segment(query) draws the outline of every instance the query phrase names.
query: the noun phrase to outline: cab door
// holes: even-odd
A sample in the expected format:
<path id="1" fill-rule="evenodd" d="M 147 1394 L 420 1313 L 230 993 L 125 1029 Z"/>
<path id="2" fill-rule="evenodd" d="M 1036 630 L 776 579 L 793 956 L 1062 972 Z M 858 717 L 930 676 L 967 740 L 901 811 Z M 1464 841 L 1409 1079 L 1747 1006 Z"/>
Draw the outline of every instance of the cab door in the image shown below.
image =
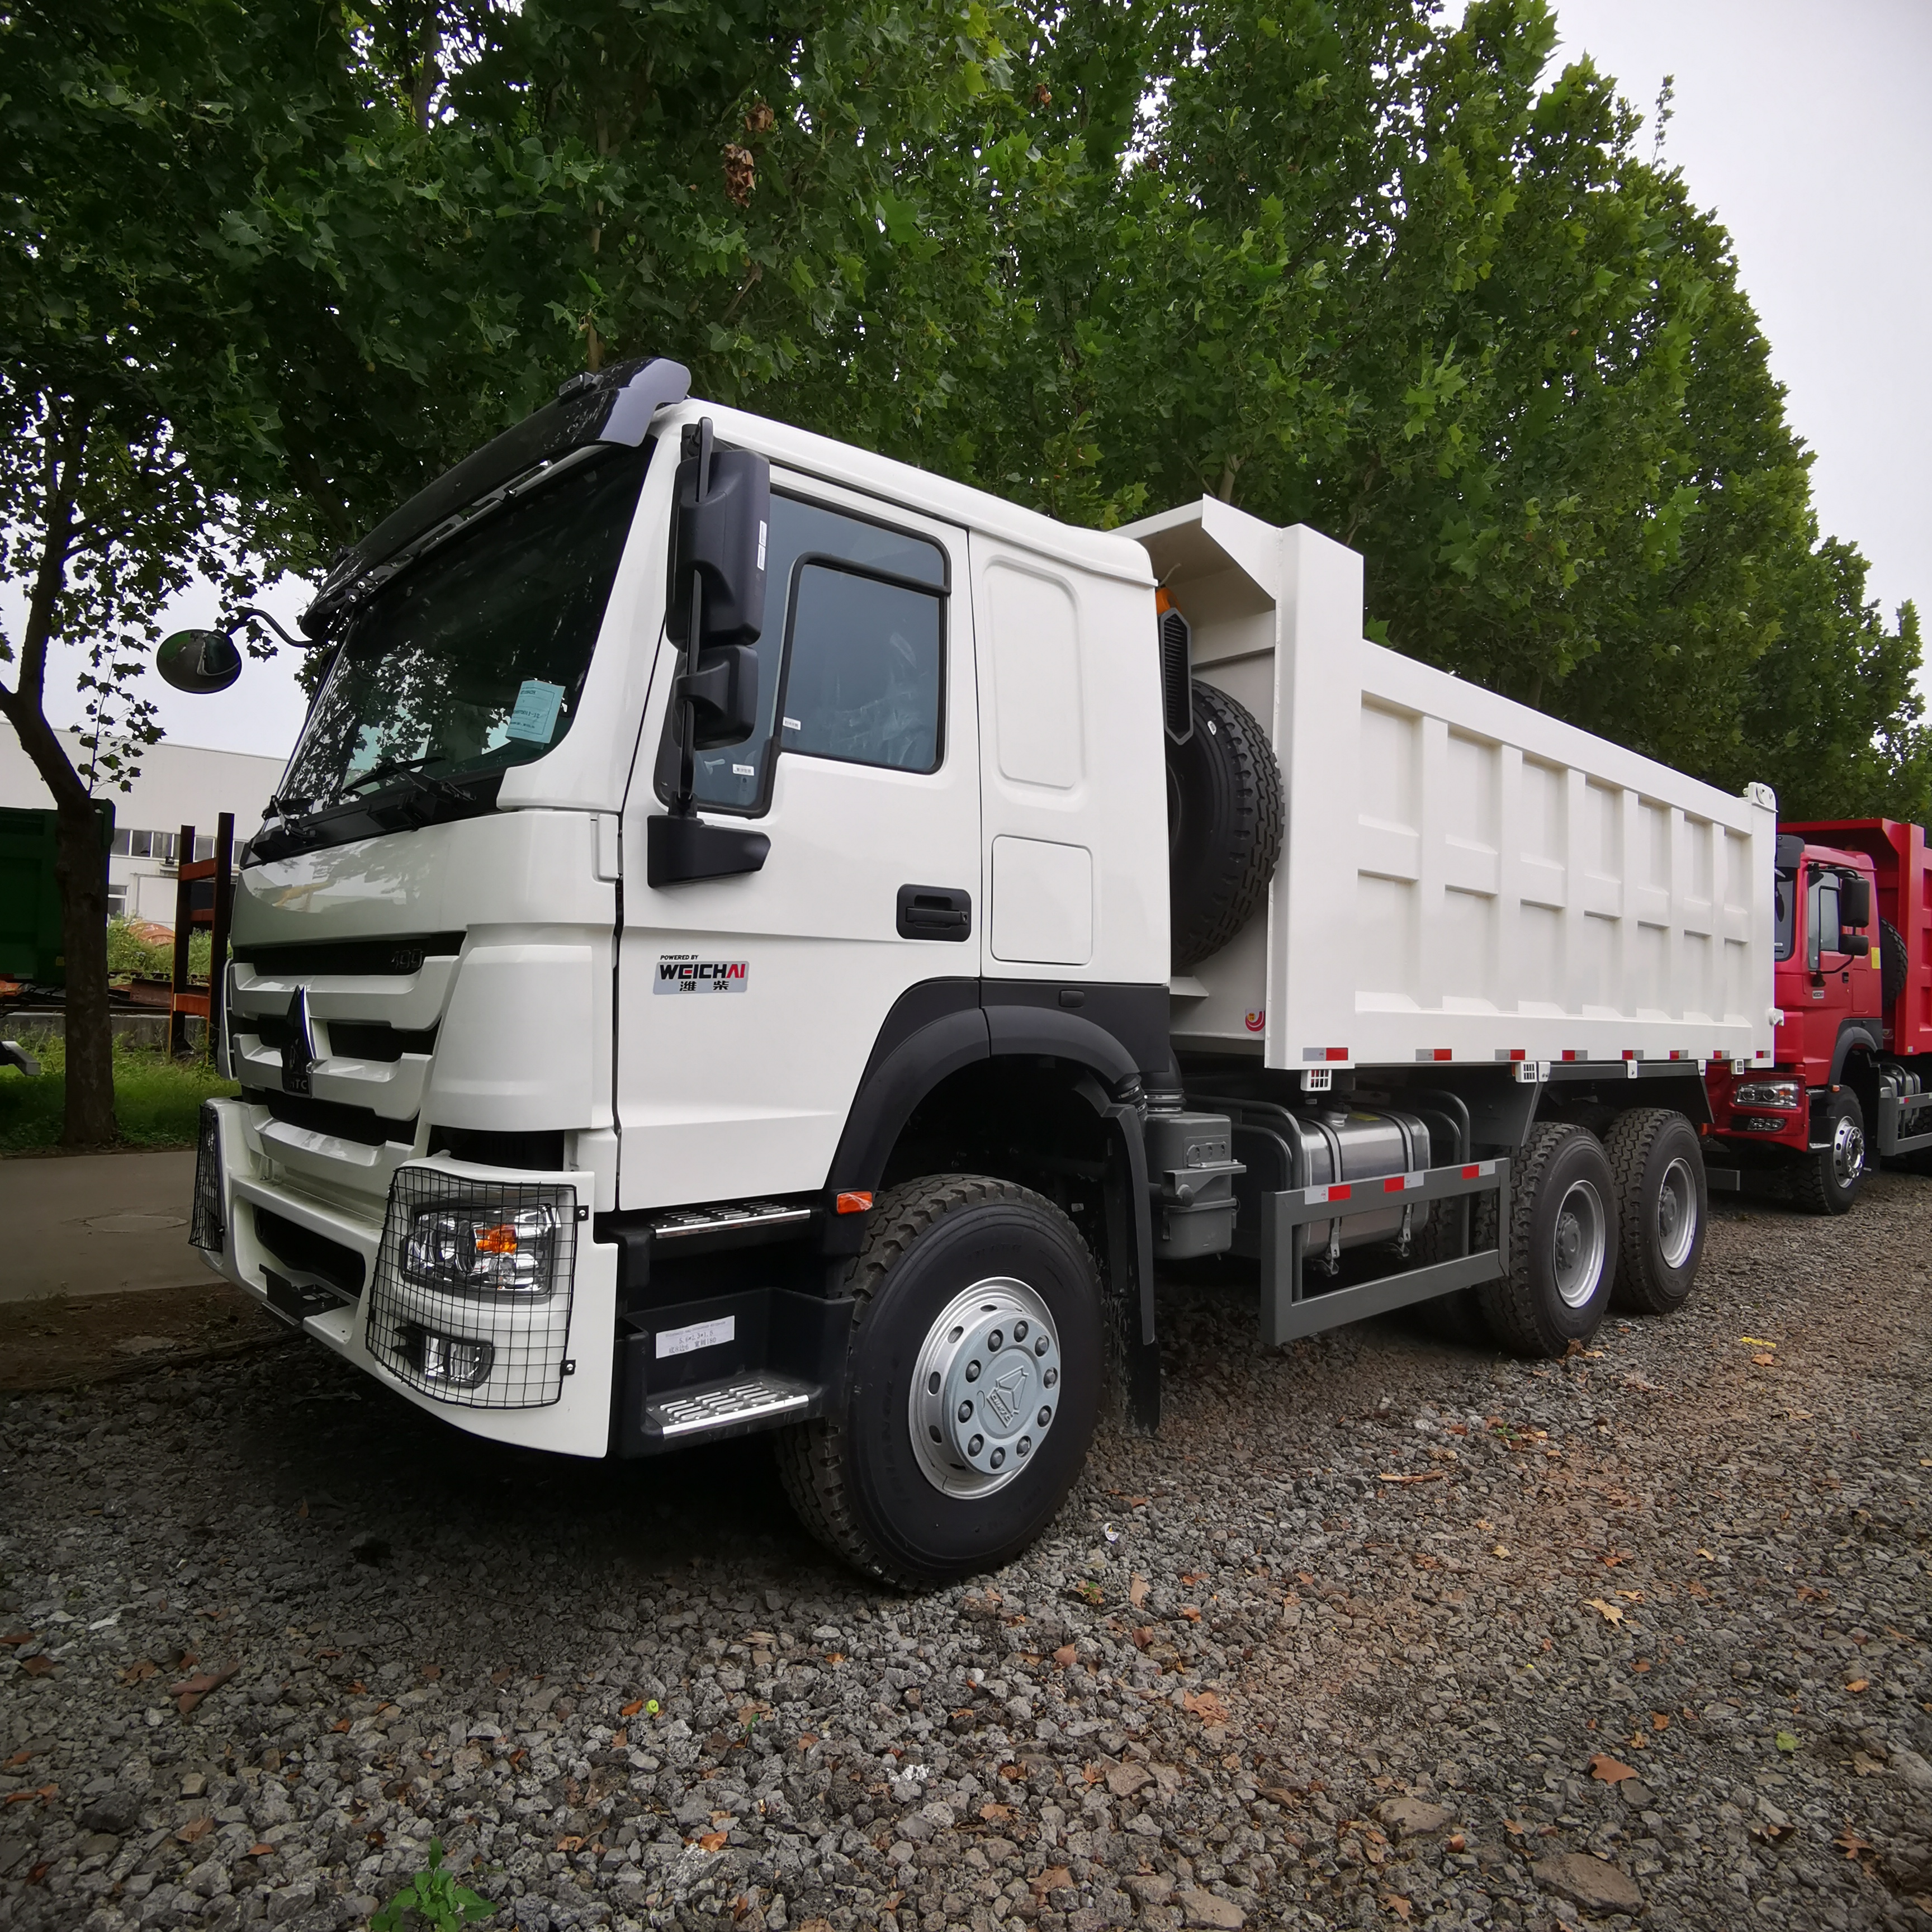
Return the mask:
<path id="1" fill-rule="evenodd" d="M 766 611 L 759 647 L 760 722 L 745 743 L 698 758 L 696 796 L 704 817 L 762 831 L 771 842 L 762 870 L 740 876 L 652 888 L 645 878 L 646 818 L 664 809 L 674 767 L 664 714 L 675 654 L 662 644 L 622 825 L 624 920 L 620 944 L 616 1112 L 620 1133 L 619 1204 L 626 1209 L 739 1199 L 822 1187 L 851 1102 L 886 1016 L 909 988 L 936 979 L 976 982 L 980 970 L 982 880 L 976 691 L 963 532 L 775 467 L 770 524 Z"/>
<path id="2" fill-rule="evenodd" d="M 1856 1001 L 1853 985 L 1854 967 L 1863 967 L 1865 955 L 1862 950 L 1853 958 L 1840 929 L 1839 874 L 1822 866 L 1808 867 L 1804 940 L 1807 970 L 1804 1023 L 1805 1055 L 1813 1082 L 1828 1078 L 1843 1019 L 1861 1010 Z"/>

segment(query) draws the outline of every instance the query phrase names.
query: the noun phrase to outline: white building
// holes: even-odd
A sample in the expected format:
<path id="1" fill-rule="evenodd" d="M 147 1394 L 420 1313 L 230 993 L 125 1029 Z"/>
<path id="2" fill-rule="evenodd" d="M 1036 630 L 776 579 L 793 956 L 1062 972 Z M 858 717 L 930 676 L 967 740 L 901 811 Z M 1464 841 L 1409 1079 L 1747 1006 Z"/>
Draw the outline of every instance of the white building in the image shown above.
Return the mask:
<path id="1" fill-rule="evenodd" d="M 98 794 L 114 803 L 116 826 L 110 862 L 110 912 L 173 926 L 180 827 L 191 824 L 196 830 L 196 857 L 212 856 L 219 814 L 233 813 L 236 847 L 256 831 L 286 759 L 216 750 L 164 740 L 138 753 L 140 773 L 125 794 L 104 784 Z M 0 807 L 50 808 L 53 800 L 10 726 L 0 726 Z M 82 767 L 88 753 L 80 732 L 62 734 L 75 768 Z"/>

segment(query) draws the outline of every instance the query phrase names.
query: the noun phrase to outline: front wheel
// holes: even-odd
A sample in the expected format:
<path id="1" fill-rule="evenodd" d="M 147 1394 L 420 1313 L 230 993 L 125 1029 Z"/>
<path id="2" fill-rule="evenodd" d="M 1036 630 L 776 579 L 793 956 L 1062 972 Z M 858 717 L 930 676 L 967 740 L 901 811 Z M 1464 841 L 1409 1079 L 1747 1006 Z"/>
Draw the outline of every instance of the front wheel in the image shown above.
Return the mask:
<path id="1" fill-rule="evenodd" d="M 859 1305 L 850 1349 L 847 1398 L 838 1414 L 788 1430 L 778 1438 L 778 1463 L 788 1495 L 806 1527 L 836 1553 L 880 1580 L 910 1588 L 943 1583 L 999 1567 L 1020 1554 L 1052 1521 L 1082 1467 L 1096 1425 L 1103 1365 L 1100 1287 L 1092 1261 L 1074 1226 L 1044 1198 L 1008 1182 L 983 1177 L 950 1174 L 909 1183 L 880 1196 L 849 1286 Z"/>
<path id="2" fill-rule="evenodd" d="M 1603 1147 L 1593 1134 L 1573 1124 L 1550 1122 L 1533 1127 L 1514 1164 L 1502 1250 L 1506 1274 L 1478 1291 L 1484 1316 L 1498 1343 L 1519 1355 L 1554 1357 L 1594 1335 L 1608 1308 L 1616 1274 L 1613 1176 Z"/>
<path id="3" fill-rule="evenodd" d="M 1856 1095 L 1846 1088 L 1827 1096 L 1821 1114 L 1822 1142 L 1801 1157 L 1796 1174 L 1796 1191 L 1800 1202 L 1815 1213 L 1838 1215 L 1850 1210 L 1861 1190 L 1866 1171 L 1867 1147 L 1863 1111 Z"/>

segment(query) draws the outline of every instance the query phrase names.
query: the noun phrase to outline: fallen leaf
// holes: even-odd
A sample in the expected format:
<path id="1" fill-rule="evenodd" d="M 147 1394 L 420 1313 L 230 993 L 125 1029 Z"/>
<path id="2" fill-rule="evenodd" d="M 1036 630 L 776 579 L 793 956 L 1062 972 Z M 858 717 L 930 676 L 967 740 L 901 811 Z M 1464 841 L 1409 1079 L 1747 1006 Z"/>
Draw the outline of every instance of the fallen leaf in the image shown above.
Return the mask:
<path id="1" fill-rule="evenodd" d="M 1149 1592 L 1150 1586 L 1144 1576 L 1136 1574 L 1131 1576 L 1128 1592 L 1129 1603 L 1132 1608 L 1138 1609 L 1143 1604 Z"/>
<path id="2" fill-rule="evenodd" d="M 1846 1686 L 1847 1691 L 1853 1694 L 1861 1694 L 1869 1688 L 1869 1680 L 1863 1677 L 1851 1680 Z"/>
<path id="3" fill-rule="evenodd" d="M 1646 1658 L 1639 1658 L 1634 1661 L 1632 1668 L 1635 1674 L 1647 1674 L 1652 1667 L 1650 1660 Z"/>
<path id="4" fill-rule="evenodd" d="M 1506 1831 L 1512 1835 L 1520 1837 L 1526 1834 L 1530 1828 L 1527 1822 L 1513 1820 L 1505 1818 L 1504 1822 Z"/>
<path id="5" fill-rule="evenodd" d="M 1052 1654 L 1054 1664 L 1063 1670 L 1071 1666 L 1076 1661 L 1077 1652 L 1076 1646 L 1070 1644 L 1058 1648 Z"/>
<path id="6" fill-rule="evenodd" d="M 1708 1561 L 1718 1561 L 1717 1558 L 1706 1548 L 1700 1546 L 1696 1552 L 1697 1555 Z"/>
<path id="7" fill-rule="evenodd" d="M 1072 1876 L 1070 1869 L 1064 1866 L 1050 1867 L 1029 1882 L 1036 1897 L 1043 1898 L 1054 1890 L 1071 1886 Z"/>
<path id="8" fill-rule="evenodd" d="M 798 1748 L 802 1750 L 808 1750 L 820 1742 L 818 1734 L 808 1733 L 800 1733 L 798 1741 Z"/>
<path id="9" fill-rule="evenodd" d="M 720 1831 L 701 1834 L 696 1841 L 700 1849 L 708 1852 L 716 1852 L 722 1849 L 728 1841 L 728 1832 Z"/>
<path id="10" fill-rule="evenodd" d="M 23 1630 L 0 1635 L 0 1645 L 12 1647 L 16 1647 L 33 1641 L 35 1633 Z"/>
<path id="11" fill-rule="evenodd" d="M 1190 1586 L 1204 1580 L 1205 1573 L 1183 1573 L 1179 1578 L 1180 1582 L 1184 1586 Z"/>
<path id="12" fill-rule="evenodd" d="M 118 1681 L 124 1684 L 131 1684 L 144 1681 L 158 1674 L 159 1666 L 149 1660 L 143 1659 L 125 1668 L 118 1673 Z"/>
<path id="13" fill-rule="evenodd" d="M 1796 1752 L 1800 1742 L 1796 1735 L 1788 1731 L 1780 1731 L 1776 1735 L 1774 1742 L 1777 1748 L 1781 1751 L 1790 1753 Z"/>
<path id="14" fill-rule="evenodd" d="M 978 1815 L 983 1820 L 990 1823 L 1001 1823 L 1010 1821 L 1014 1815 L 1012 1808 L 990 1801 L 980 1807 Z"/>
<path id="15" fill-rule="evenodd" d="M 645 1700 L 638 1698 L 621 1707 L 620 1716 L 627 1719 L 637 1714 L 643 1710 Z"/>
<path id="16" fill-rule="evenodd" d="M 1443 1478 L 1446 1472 L 1439 1469 L 1415 1473 L 1381 1473 L 1377 1480 L 1384 1483 L 1395 1484 L 1411 1484 L 1429 1482 Z"/>
<path id="17" fill-rule="evenodd" d="M 1833 1844 L 1841 1850 L 1848 1859 L 1856 1859 L 1862 1854 L 1876 1850 L 1873 1845 L 1849 1828 L 1832 1840 Z"/>
<path id="18" fill-rule="evenodd" d="M 999 1766 L 999 1775 L 1010 1781 L 1019 1781 L 1024 1778 L 1024 1772 L 1018 1763 L 1008 1762 Z"/>
<path id="19" fill-rule="evenodd" d="M 1754 1364 L 1760 1366 L 1775 1366 L 1776 1357 L 1766 1352 L 1754 1354 L 1751 1359 Z"/>
<path id="20" fill-rule="evenodd" d="M 59 1667 L 56 1660 L 43 1653 L 38 1653 L 20 1660 L 20 1668 L 28 1675 L 41 1677 L 52 1674 Z"/>
<path id="21" fill-rule="evenodd" d="M 28 1762 L 34 1754 L 30 1749 L 22 1749 L 15 1752 L 4 1760 L 4 1769 L 11 1770 Z"/>
<path id="22" fill-rule="evenodd" d="M 331 1728 L 333 1732 L 338 1733 L 347 1732 L 351 1728 L 351 1721 L 348 1718 L 345 1717 L 338 1720 Z"/>
<path id="23" fill-rule="evenodd" d="M 58 1793 L 58 1785 L 49 1784 L 38 1788 L 19 1790 L 6 1795 L 4 1802 L 7 1804 L 28 1802 L 36 1798 L 50 1800 Z"/>
<path id="24" fill-rule="evenodd" d="M 1651 1714 L 1650 1722 L 1652 1731 L 1662 1732 L 1669 1727 L 1671 1720 L 1667 1714 L 1654 1712 Z"/>
<path id="25" fill-rule="evenodd" d="M 432 1664 L 422 1667 L 421 1674 L 426 1681 L 434 1682 L 440 1679 L 442 1673 L 441 1666 Z"/>
<path id="26" fill-rule="evenodd" d="M 256 1857 L 266 1857 L 275 1855 L 276 1848 L 264 1841 L 251 1845 L 248 1850 L 248 1856 Z"/>
<path id="27" fill-rule="evenodd" d="M 213 1827 L 214 1821 L 212 1814 L 205 1814 L 191 1820 L 178 1829 L 175 1834 L 178 1840 L 185 1844 L 194 1844 L 208 1834 Z"/>
<path id="28" fill-rule="evenodd" d="M 1605 1753 L 1600 1753 L 1590 1761 L 1588 1769 L 1592 1778 L 1613 1786 L 1622 1781 L 1638 1777 L 1640 1774 L 1634 1768 Z"/>
<path id="29" fill-rule="evenodd" d="M 206 1696 L 234 1677 L 241 1668 L 238 1662 L 218 1671 L 200 1673 L 170 1688 L 167 1694 L 176 1700 L 181 1715 L 190 1714 Z"/>
<path id="30" fill-rule="evenodd" d="M 1588 1599 L 1588 1606 L 1594 1609 L 1612 1625 L 1620 1624 L 1626 1613 L 1621 1606 L 1606 1601 L 1600 1598 Z"/>
<path id="31" fill-rule="evenodd" d="M 1383 1895 L 1382 1903 L 1405 1923 L 1411 1918 L 1413 1909 L 1412 1902 L 1408 1898 L 1400 1894 L 1391 1893 Z"/>
<path id="32" fill-rule="evenodd" d="M 1197 1623 L 1200 1621 L 1202 1612 L 1197 1606 L 1185 1605 L 1180 1607 L 1179 1615 L 1191 1623 Z"/>
<path id="33" fill-rule="evenodd" d="M 846 1660 L 844 1654 L 836 1652 L 826 1653 L 825 1661 L 829 1664 L 835 1666 L 841 1665 Z"/>
<path id="34" fill-rule="evenodd" d="M 559 1852 L 573 1852 L 580 1849 L 584 1841 L 581 1835 L 566 1835 L 558 1838 L 554 1847 Z"/>
<path id="35" fill-rule="evenodd" d="M 1493 1546 L 1491 1552 L 1493 1556 L 1498 1558 L 1507 1558 L 1510 1554 L 1508 1549 L 1504 1545 L 1499 1544 Z"/>
<path id="36" fill-rule="evenodd" d="M 1184 1693 L 1182 1702 L 1184 1708 L 1200 1718 L 1204 1725 L 1226 1724 L 1229 1720 L 1229 1714 L 1216 1692 L 1209 1690 L 1198 1694 L 1191 1692 Z"/>

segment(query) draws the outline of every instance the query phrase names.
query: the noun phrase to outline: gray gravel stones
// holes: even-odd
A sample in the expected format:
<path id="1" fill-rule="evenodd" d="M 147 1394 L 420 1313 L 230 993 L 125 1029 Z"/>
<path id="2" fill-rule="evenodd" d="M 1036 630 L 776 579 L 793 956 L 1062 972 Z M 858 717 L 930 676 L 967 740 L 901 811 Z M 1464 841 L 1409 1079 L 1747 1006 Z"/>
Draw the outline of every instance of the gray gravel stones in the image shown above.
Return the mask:
<path id="1" fill-rule="evenodd" d="M 1716 1224 L 1700 1294 L 1669 1323 L 1616 1322 L 1566 1364 L 1522 1365 L 1424 1322 L 1375 1324 L 1264 1357 L 1240 1276 L 1163 1289 L 1169 1420 L 1156 1442 L 1108 1433 L 1052 1534 L 1006 1572 L 918 1599 L 883 1595 L 830 1563 L 791 1526 L 758 1442 L 627 1466 L 550 1462 L 458 1436 L 300 1342 L 259 1358 L 0 1410 L 0 1922 L 22 1931 L 357 1926 L 425 1862 L 432 1836 L 508 1932 L 674 1926 L 796 1932 L 1098 1932 L 1105 1927 L 1629 1925 L 1932 1928 L 1932 1598 L 1926 1587 L 1930 1182 L 1886 1175 L 1843 1222 L 1750 1208 Z M 183 1686 L 236 1670 L 194 1702 Z"/>

